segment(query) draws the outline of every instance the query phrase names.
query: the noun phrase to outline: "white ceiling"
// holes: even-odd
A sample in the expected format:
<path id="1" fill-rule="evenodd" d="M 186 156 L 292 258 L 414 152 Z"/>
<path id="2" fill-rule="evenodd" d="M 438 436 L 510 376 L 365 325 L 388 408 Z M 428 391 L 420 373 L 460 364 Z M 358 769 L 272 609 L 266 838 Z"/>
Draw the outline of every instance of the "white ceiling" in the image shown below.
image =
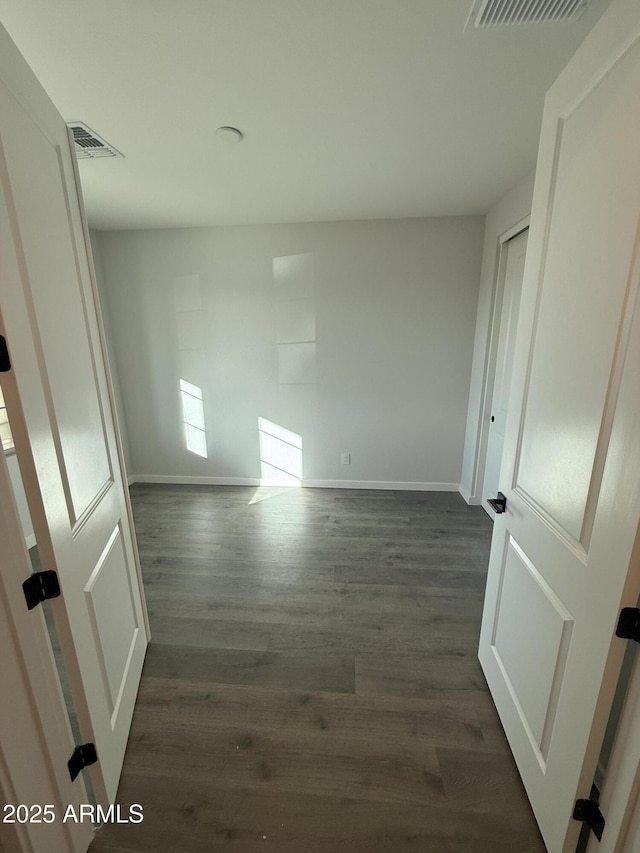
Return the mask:
<path id="1" fill-rule="evenodd" d="M 578 22 L 463 31 L 472 0 L 0 0 L 0 18 L 67 121 L 81 120 L 125 154 L 125 159 L 104 159 L 79 163 L 90 224 L 99 229 L 135 228 L 480 214 L 534 165 L 544 93 L 610 1 L 594 0 Z M 226 145 L 214 133 L 220 125 L 235 125 L 246 135 L 241 145 Z"/>

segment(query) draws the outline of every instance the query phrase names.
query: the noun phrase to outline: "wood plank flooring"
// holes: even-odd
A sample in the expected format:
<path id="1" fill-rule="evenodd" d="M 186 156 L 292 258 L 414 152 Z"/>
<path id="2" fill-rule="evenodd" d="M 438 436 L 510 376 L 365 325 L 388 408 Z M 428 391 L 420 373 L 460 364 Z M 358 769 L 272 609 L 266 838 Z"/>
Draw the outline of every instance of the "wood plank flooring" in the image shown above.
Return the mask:
<path id="1" fill-rule="evenodd" d="M 182 850 L 192 853 L 431 853 L 544 853 L 544 848 L 476 657 L 492 522 L 479 507 L 468 507 L 457 494 L 365 491 L 135 485 L 132 497 L 153 637 L 147 656 L 118 797 L 125 810 L 131 802 L 144 805 L 144 823 L 104 826 L 91 846 L 91 853 L 161 853 Z"/>

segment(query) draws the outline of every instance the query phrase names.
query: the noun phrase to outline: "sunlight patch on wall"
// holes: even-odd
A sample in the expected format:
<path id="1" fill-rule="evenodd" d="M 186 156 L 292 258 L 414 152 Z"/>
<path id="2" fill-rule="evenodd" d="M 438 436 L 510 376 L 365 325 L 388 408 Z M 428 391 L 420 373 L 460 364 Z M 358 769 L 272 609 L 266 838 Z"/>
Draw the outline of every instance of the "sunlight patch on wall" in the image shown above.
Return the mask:
<path id="1" fill-rule="evenodd" d="M 258 417 L 261 475 L 261 485 L 298 487 L 302 486 L 303 466 L 303 453 L 302 436 L 264 418 Z"/>
<path id="2" fill-rule="evenodd" d="M 200 279 L 196 273 L 175 278 L 173 284 L 176 338 L 180 384 L 181 419 L 185 445 L 189 452 L 206 459 L 208 455 L 204 403 L 202 389 L 207 387 L 204 351 L 204 312 L 202 306 Z"/>
<path id="3" fill-rule="evenodd" d="M 201 388 L 181 379 L 180 384 L 180 393 L 186 448 L 191 452 L 204 458 L 208 458 L 204 412 L 203 397 Z"/>

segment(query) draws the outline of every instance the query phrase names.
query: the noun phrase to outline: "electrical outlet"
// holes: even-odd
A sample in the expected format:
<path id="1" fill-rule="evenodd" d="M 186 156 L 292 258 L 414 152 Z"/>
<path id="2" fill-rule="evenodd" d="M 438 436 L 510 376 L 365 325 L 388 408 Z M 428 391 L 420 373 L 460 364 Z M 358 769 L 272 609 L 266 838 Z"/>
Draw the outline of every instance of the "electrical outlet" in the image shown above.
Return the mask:
<path id="1" fill-rule="evenodd" d="M 344 465 L 350 465 L 350 453 L 348 452 L 343 452 L 341 455 L 341 464 Z"/>

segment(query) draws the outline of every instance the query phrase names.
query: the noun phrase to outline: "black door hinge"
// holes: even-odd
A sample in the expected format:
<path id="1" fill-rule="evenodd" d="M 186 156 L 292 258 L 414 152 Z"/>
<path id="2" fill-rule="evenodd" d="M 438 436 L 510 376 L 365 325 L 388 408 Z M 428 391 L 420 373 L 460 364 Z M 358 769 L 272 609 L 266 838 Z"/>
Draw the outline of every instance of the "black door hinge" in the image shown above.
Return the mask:
<path id="1" fill-rule="evenodd" d="M 575 804 L 573 818 L 578 821 L 585 823 L 593 832 L 598 840 L 601 841 L 605 825 L 605 820 L 596 801 L 591 799 L 578 799 Z"/>
<path id="2" fill-rule="evenodd" d="M 622 609 L 616 630 L 616 636 L 623 639 L 630 639 L 640 643 L 640 608 L 634 608 L 628 607 Z"/>
<path id="3" fill-rule="evenodd" d="M 4 337 L 0 335 L 0 372 L 8 372 L 11 368 L 11 364 L 6 341 Z"/>
<path id="4" fill-rule="evenodd" d="M 60 596 L 61 592 L 56 571 L 50 570 L 32 573 L 28 579 L 23 582 L 23 589 L 28 610 L 34 609 L 37 605 L 46 600 Z"/>
<path id="5" fill-rule="evenodd" d="M 96 749 L 94 744 L 90 742 L 79 746 L 75 749 L 71 757 L 68 762 L 68 767 L 70 775 L 71 781 L 74 781 L 83 769 L 94 764 L 98 761 Z"/>

